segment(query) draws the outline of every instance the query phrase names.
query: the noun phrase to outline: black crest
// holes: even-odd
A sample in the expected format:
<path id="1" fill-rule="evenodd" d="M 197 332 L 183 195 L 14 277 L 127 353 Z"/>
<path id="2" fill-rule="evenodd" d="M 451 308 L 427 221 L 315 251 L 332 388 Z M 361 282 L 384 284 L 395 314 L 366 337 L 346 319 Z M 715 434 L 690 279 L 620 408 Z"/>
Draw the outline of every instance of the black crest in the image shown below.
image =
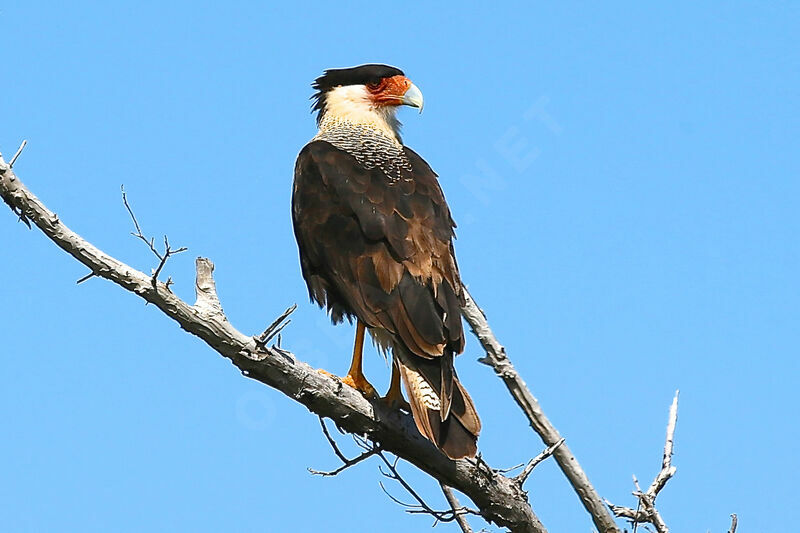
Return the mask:
<path id="1" fill-rule="evenodd" d="M 310 98 L 315 101 L 311 110 L 318 112 L 317 122 L 320 122 L 325 108 L 325 101 L 326 93 L 332 89 L 340 86 L 355 85 L 362 85 L 379 82 L 384 78 L 400 75 L 404 75 L 403 71 L 395 67 L 381 64 L 367 64 L 354 67 L 338 69 L 328 69 L 312 83 L 312 87 L 317 92 Z"/>

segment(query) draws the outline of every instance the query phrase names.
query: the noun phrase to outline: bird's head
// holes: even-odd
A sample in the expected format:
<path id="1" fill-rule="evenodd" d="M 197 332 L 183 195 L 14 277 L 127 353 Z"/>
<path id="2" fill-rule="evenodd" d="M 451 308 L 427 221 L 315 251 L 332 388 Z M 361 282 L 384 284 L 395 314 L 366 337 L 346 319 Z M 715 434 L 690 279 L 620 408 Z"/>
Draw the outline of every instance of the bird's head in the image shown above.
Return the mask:
<path id="1" fill-rule="evenodd" d="M 400 122 L 396 119 L 395 114 L 399 106 L 406 105 L 419 108 L 421 113 L 423 105 L 423 96 L 417 87 L 397 68 L 379 64 L 368 64 L 355 67 L 339 69 L 329 69 L 311 85 L 317 92 L 311 97 L 314 101 L 312 109 L 318 113 L 317 121 L 320 125 L 326 117 L 332 117 L 360 124 L 368 124 L 394 135 L 399 139 Z"/>

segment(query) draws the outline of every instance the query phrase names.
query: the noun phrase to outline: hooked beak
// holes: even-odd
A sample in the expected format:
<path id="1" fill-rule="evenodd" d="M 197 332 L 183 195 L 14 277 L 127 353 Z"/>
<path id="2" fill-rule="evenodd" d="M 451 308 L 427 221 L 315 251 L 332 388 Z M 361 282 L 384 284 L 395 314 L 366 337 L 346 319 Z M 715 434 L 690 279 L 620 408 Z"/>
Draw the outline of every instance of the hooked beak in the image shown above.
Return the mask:
<path id="1" fill-rule="evenodd" d="M 423 96 L 420 90 L 412 83 L 411 83 L 409 87 L 403 96 L 401 100 L 402 105 L 407 105 L 413 107 L 419 108 L 419 112 L 422 113 L 423 107 Z"/>

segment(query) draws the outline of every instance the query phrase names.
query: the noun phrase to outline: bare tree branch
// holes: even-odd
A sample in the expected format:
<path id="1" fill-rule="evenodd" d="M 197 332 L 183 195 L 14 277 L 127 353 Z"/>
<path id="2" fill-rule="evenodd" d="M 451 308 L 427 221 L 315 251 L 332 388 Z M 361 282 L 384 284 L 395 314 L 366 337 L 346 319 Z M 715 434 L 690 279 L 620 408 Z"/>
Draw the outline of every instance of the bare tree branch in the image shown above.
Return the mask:
<path id="1" fill-rule="evenodd" d="M 319 418 L 323 433 L 336 455 L 343 463 L 340 467 L 330 471 L 322 471 L 308 468 L 309 473 L 326 477 L 335 476 L 347 469 L 381 452 L 380 446 L 376 445 L 367 446 L 367 445 L 362 446 L 365 450 L 362 454 L 352 459 L 348 459 L 341 451 L 333 438 L 332 438 L 322 417 Z"/>
<path id="2" fill-rule="evenodd" d="M 80 284 L 96 276 L 96 274 L 92 272 L 90 272 L 90 273 L 82 277 L 76 281 L 76 284 Z"/>
<path id="3" fill-rule="evenodd" d="M 379 466 L 379 470 L 383 476 L 397 481 L 418 503 L 410 504 L 402 501 L 391 494 L 380 481 L 379 484 L 384 493 L 394 502 L 405 508 L 406 512 L 413 514 L 429 514 L 435 519 L 434 526 L 439 522 L 456 521 L 464 532 L 472 533 L 471 529 L 463 515 L 470 514 L 481 515 L 478 511 L 460 505 L 455 495 L 451 489 L 440 481 L 439 484 L 450 506 L 450 510 L 438 511 L 429 506 L 401 475 L 397 469 L 398 457 L 391 462 L 386 458 L 381 447 L 358 435 L 352 435 L 355 442 L 363 450 L 361 454 L 351 459 L 346 457 L 330 434 L 323 418 L 319 417 L 322 432 L 335 454 L 342 462 L 342 466 L 330 471 L 321 471 L 309 468 L 310 473 L 323 476 L 335 476 L 347 469 L 375 455 L 379 455 L 381 459 L 389 469 L 388 473 Z"/>
<path id="4" fill-rule="evenodd" d="M 513 479 L 522 487 L 529 476 L 535 467 L 553 454 L 557 448 L 561 446 L 565 442 L 565 438 L 561 438 L 558 442 L 550 446 L 549 446 L 538 455 L 529 461 L 521 473 L 514 478 Z"/>
<path id="5" fill-rule="evenodd" d="M 24 186 L 5 162 L 0 157 L 0 195 L 16 214 L 31 220 L 47 237 L 98 276 L 109 280 L 152 304 L 190 333 L 200 338 L 221 355 L 227 358 L 246 376 L 273 387 L 302 404 L 319 416 L 330 418 L 341 428 L 350 433 L 366 436 L 386 450 L 408 461 L 443 483 L 462 492 L 474 502 L 484 519 L 516 532 L 540 533 L 546 531 L 532 510 L 522 489 L 513 480 L 496 473 L 489 482 L 476 465 L 466 460 L 451 461 L 418 432 L 410 415 L 386 408 L 379 402 L 370 402 L 355 390 L 342 384 L 339 380 L 323 375 L 285 350 L 273 347 L 259 348 L 254 338 L 237 331 L 222 313 L 212 276 L 213 264 L 207 259 L 197 258 L 197 302 L 193 307 L 168 290 L 167 285 L 108 255 L 72 231 Z"/>
<path id="6" fill-rule="evenodd" d="M 507 468 L 495 469 L 495 472 L 502 473 L 500 474 L 505 474 L 524 467 L 528 463 L 520 463 L 518 464 Z"/>
<path id="7" fill-rule="evenodd" d="M 173 255 L 187 251 L 187 247 L 180 247 L 176 249 L 172 249 L 168 241 L 168 237 L 164 234 L 164 252 L 160 253 L 154 245 L 154 238 L 147 239 L 143 234 L 137 219 L 131 207 L 128 202 L 126 193 L 123 185 L 121 188 L 122 200 L 135 226 L 136 233 L 131 232 L 131 235 L 143 241 L 149 248 L 154 255 L 159 259 L 159 263 L 151 276 L 151 283 L 155 289 L 158 277 L 169 258 Z M 82 278 L 77 282 L 80 283 L 93 276 L 89 275 L 90 276 Z M 171 282 L 169 278 L 165 285 L 168 289 Z"/>
<path id="8" fill-rule="evenodd" d="M 288 317 L 297 309 L 297 305 L 295 304 L 289 307 L 280 315 L 265 329 L 263 333 L 256 338 L 257 345 L 261 348 L 265 347 L 269 342 L 273 338 L 281 332 L 291 321 Z"/>
<path id="9" fill-rule="evenodd" d="M 473 533 L 473 531 L 466 519 L 465 515 L 458 512 L 462 507 L 460 503 L 451 488 L 440 482 L 440 487 L 454 514 L 455 520 L 461 529 L 463 533 Z"/>
<path id="10" fill-rule="evenodd" d="M 173 255 L 186 251 L 188 248 L 184 247 L 180 247 L 176 249 L 172 249 L 169 243 L 167 236 L 165 234 L 164 239 L 164 252 L 163 257 L 154 271 L 151 277 L 151 281 L 154 286 L 157 283 L 158 277 L 161 271 L 170 257 Z M 170 284 L 169 280 L 166 284 L 168 288 Z"/>
<path id="11" fill-rule="evenodd" d="M 728 533 L 736 533 L 736 530 L 738 526 L 738 518 L 737 514 L 733 513 L 735 514 L 731 514 L 731 526 Z"/>
<path id="12" fill-rule="evenodd" d="M 485 315 L 465 288 L 466 304 L 462 313 L 486 352 L 486 356 L 478 360 L 493 368 L 495 372 L 503 381 L 511 394 L 528 419 L 534 430 L 547 446 L 554 446 L 563 438 L 545 415 L 538 401 L 529 389 L 509 359 L 504 348 L 499 342 L 490 328 Z M 555 449 L 553 456 L 575 491 L 598 529 L 602 533 L 619 533 L 619 529 L 604 503 L 567 445 L 563 444 Z"/>
<path id="13" fill-rule="evenodd" d="M 13 168 L 14 165 L 19 157 L 26 146 L 27 144 L 27 140 L 23 140 L 21 144 L 16 152 L 8 164 L 9 168 Z"/>
<path id="14" fill-rule="evenodd" d="M 676 390 L 674 397 L 669 410 L 668 423 L 666 433 L 664 450 L 662 460 L 662 468 L 646 492 L 654 498 L 659 493 L 666 483 L 676 472 L 676 467 L 672 466 L 671 459 L 673 454 L 674 440 L 674 435 L 677 422 L 678 408 L 679 390 Z"/>
<path id="15" fill-rule="evenodd" d="M 123 203 L 131 218 L 137 232 L 131 232 L 131 235 L 143 241 L 149 248 L 154 255 L 160 260 L 162 260 L 162 256 L 154 246 L 154 238 L 147 239 L 143 234 L 137 219 L 127 199 L 127 194 L 124 188 L 124 184 L 120 187 Z"/>
<path id="16" fill-rule="evenodd" d="M 634 532 L 638 523 L 649 523 L 653 525 L 658 533 L 669 533 L 669 529 L 655 506 L 656 497 L 676 471 L 676 467 L 671 464 L 674 444 L 674 435 L 677 423 L 679 391 L 676 391 L 669 410 L 664 449 L 662 457 L 662 468 L 656 476 L 647 491 L 642 491 L 636 476 L 632 478 L 636 489 L 632 494 L 638 498 L 638 505 L 636 510 L 621 506 L 617 506 L 606 500 L 606 504 L 617 517 L 628 519 L 634 524 Z"/>
<path id="17" fill-rule="evenodd" d="M 450 501 L 451 509 L 444 511 L 435 510 L 425 502 L 423 498 L 419 495 L 401 475 L 397 468 L 400 457 L 396 457 L 394 461 L 390 461 L 383 453 L 378 453 L 378 455 L 389 470 L 388 473 L 379 467 L 380 472 L 387 478 L 397 481 L 417 503 L 413 504 L 406 503 L 391 495 L 381 481 L 379 484 L 384 493 L 393 501 L 405 508 L 407 513 L 414 514 L 428 514 L 434 518 L 434 527 L 439 522 L 447 522 L 458 521 L 459 516 L 470 514 L 480 515 L 479 511 L 458 505 L 454 507 Z M 447 487 L 440 481 L 440 486 Z M 455 497 L 451 491 L 451 495 L 456 502 Z"/>

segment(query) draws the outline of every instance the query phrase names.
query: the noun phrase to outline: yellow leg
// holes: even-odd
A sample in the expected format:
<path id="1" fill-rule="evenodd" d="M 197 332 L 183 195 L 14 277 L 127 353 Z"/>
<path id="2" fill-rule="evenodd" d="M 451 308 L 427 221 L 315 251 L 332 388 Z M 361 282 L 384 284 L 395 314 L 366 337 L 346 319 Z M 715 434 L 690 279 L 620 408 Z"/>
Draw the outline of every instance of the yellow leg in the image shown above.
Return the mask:
<path id="1" fill-rule="evenodd" d="M 378 396 L 373 386 L 368 382 L 363 373 L 362 368 L 362 359 L 365 331 L 365 324 L 358 319 L 356 330 L 356 334 L 351 365 L 347 375 L 341 378 L 342 382 L 360 391 L 366 396 L 370 398 L 375 398 Z"/>
<path id="2" fill-rule="evenodd" d="M 403 409 L 408 412 L 412 412 L 410 406 L 403 396 L 400 384 L 400 373 L 397 361 L 393 359 L 392 366 L 392 371 L 390 387 L 386 395 L 382 399 L 390 408 Z"/>

